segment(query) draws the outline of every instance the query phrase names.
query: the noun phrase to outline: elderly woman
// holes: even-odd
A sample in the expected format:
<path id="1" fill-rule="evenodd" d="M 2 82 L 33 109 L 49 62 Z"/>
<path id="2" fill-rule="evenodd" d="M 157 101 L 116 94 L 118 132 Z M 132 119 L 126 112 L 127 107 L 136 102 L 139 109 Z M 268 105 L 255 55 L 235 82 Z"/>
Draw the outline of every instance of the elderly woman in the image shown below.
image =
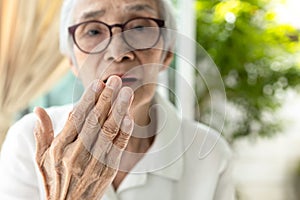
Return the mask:
<path id="1" fill-rule="evenodd" d="M 15 124 L 9 131 L 1 153 L 0 168 L 0 199 L 79 199 L 132 200 L 136 199 L 189 200 L 226 200 L 235 199 L 230 176 L 230 151 L 225 141 L 216 133 L 204 125 L 180 118 L 173 107 L 156 93 L 157 75 L 169 66 L 172 60 L 173 39 L 166 29 L 174 29 L 175 24 L 170 4 L 165 0 L 66 0 L 63 4 L 61 26 L 61 48 L 63 53 L 69 57 L 72 70 L 82 82 L 85 88 L 83 96 L 75 106 L 69 105 L 47 109 L 35 108 L 35 114 L 29 114 Z M 199 150 L 210 150 L 206 157 L 199 158 Z"/>

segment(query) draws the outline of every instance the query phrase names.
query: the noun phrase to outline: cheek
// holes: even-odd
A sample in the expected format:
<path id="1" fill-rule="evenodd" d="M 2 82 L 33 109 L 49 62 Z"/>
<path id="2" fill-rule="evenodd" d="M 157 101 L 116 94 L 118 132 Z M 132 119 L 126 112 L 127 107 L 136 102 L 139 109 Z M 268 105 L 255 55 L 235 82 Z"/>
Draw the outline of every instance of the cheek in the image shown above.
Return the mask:
<path id="1" fill-rule="evenodd" d="M 142 95 L 150 96 L 150 97 L 154 95 L 156 88 L 157 88 L 158 80 L 159 66 L 161 66 L 156 64 L 152 64 L 148 66 L 145 66 L 144 69 L 144 75 L 143 84 L 141 88 L 144 94 Z"/>
<path id="2" fill-rule="evenodd" d="M 77 63 L 78 78 L 81 80 L 85 88 L 86 87 L 94 80 L 97 79 L 97 65 L 99 58 L 95 57 L 97 56 L 92 56 L 81 52 L 81 51 L 76 48 L 75 48 L 74 52 Z"/>
<path id="3" fill-rule="evenodd" d="M 136 90 L 135 89 L 134 95 L 134 99 L 132 105 L 133 109 L 135 107 L 140 107 L 138 106 L 144 105 L 150 102 L 153 98 L 155 94 L 156 88 L 156 84 L 144 84 Z"/>
<path id="4" fill-rule="evenodd" d="M 162 63 L 162 59 L 163 51 L 160 49 L 149 49 L 151 50 L 146 50 L 144 53 L 143 51 L 137 52 L 136 53 L 137 56 L 144 65 L 156 63 L 154 64 L 160 64 Z"/>
<path id="5" fill-rule="evenodd" d="M 156 84 L 157 82 L 158 75 L 162 68 L 162 60 L 161 62 L 162 51 L 157 49 L 152 49 L 144 52 L 143 51 L 139 52 L 136 54 L 140 61 L 143 67 L 142 66 L 143 80 L 143 84 Z"/>
<path id="6" fill-rule="evenodd" d="M 76 47 L 74 47 L 74 50 L 75 58 L 77 62 L 77 67 L 81 68 L 79 67 L 83 66 L 84 61 L 87 60 L 88 56 L 88 55 L 82 52 Z"/>

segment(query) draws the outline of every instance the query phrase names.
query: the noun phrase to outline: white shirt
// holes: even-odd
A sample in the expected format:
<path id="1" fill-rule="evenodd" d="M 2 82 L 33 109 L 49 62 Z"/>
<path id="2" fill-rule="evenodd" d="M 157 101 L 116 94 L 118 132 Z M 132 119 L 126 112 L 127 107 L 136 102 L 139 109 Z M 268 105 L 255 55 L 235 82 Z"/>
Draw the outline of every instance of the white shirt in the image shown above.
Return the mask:
<path id="1" fill-rule="evenodd" d="M 230 165 L 231 153 L 227 144 L 218 133 L 206 126 L 197 122 L 188 121 L 180 118 L 173 106 L 156 95 L 156 103 L 155 107 L 158 121 L 157 128 L 157 134 L 153 143 L 147 153 L 124 179 L 116 191 L 110 186 L 102 200 L 205 200 L 230 200 L 234 199 L 234 193 L 233 184 L 231 180 L 231 170 Z M 10 128 L 6 139 L 3 145 L 0 158 L 0 200 L 26 200 L 45 199 L 45 193 L 40 173 L 35 162 L 35 142 L 33 131 L 35 124 L 36 118 L 32 113 L 23 118 Z M 52 120 L 55 134 L 58 134 L 62 129 L 73 106 L 63 106 L 46 109 Z"/>

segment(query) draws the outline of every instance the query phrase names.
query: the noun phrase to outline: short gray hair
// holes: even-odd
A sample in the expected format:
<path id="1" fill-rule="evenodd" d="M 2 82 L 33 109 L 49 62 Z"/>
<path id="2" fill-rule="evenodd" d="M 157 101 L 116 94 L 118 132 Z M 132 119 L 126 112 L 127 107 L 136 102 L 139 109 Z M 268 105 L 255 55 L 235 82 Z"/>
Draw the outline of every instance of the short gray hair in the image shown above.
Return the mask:
<path id="1" fill-rule="evenodd" d="M 60 24 L 60 49 L 61 53 L 69 57 L 72 57 L 73 53 L 72 54 L 73 44 L 72 39 L 68 31 L 68 27 L 74 25 L 73 9 L 77 0 L 64 0 L 62 7 L 61 13 Z M 166 29 L 176 30 L 177 29 L 176 24 L 176 19 L 174 11 L 174 7 L 170 1 L 172 0 L 155 0 L 157 3 L 159 15 L 161 19 L 165 20 L 165 25 Z M 163 36 L 166 42 L 166 48 L 171 51 L 174 47 L 174 39 L 175 39 L 173 35 L 170 31 L 163 31 Z"/>

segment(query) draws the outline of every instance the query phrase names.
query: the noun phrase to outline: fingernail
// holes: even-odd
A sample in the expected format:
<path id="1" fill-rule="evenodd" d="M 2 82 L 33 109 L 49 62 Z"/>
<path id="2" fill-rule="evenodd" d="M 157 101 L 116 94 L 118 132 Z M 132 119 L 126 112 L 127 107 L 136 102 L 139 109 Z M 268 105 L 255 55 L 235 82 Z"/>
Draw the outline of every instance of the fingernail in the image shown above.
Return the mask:
<path id="1" fill-rule="evenodd" d="M 117 87 L 118 87 L 118 81 L 117 77 L 112 76 L 110 77 L 109 78 L 107 82 L 106 86 L 113 89 Z"/>
<path id="2" fill-rule="evenodd" d="M 103 86 L 101 81 L 97 80 L 98 81 L 94 81 L 92 88 L 94 92 L 100 92 Z"/>
<path id="3" fill-rule="evenodd" d="M 122 101 L 124 101 L 129 102 L 132 96 L 132 92 L 130 92 L 129 88 L 123 88 L 120 92 L 120 97 Z"/>

